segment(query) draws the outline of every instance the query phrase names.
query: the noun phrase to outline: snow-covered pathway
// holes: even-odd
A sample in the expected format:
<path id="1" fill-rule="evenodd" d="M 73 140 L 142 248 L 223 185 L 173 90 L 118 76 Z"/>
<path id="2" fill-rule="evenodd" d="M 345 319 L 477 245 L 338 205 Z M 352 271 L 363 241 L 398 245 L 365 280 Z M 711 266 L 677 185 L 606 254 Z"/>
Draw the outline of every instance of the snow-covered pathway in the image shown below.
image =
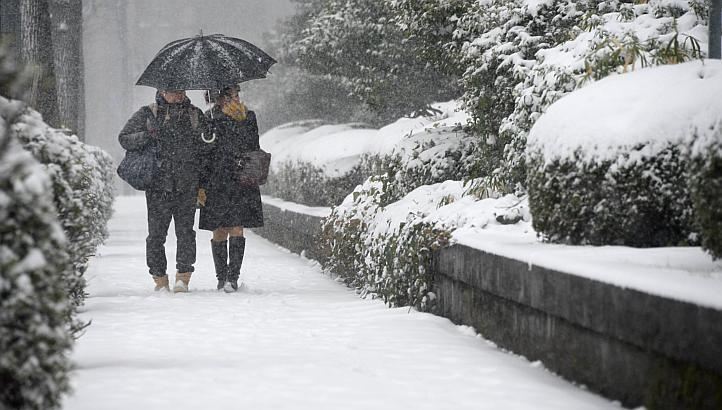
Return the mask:
<path id="1" fill-rule="evenodd" d="M 378 300 L 364 300 L 320 272 L 319 267 L 250 233 L 242 275 L 248 288 L 234 295 L 216 292 L 207 232 L 198 231 L 198 261 L 189 294 L 161 294 L 153 292 L 144 257 L 145 206 L 143 197 L 118 197 L 116 211 L 110 226 L 111 236 L 91 264 L 88 274 L 90 294 L 82 317 L 93 322 L 78 342 L 73 355 L 78 369 L 72 374 L 74 393 L 65 400 L 65 409 L 398 409 L 599 409 L 618 408 L 614 403 L 576 387 L 521 358 L 502 352 L 467 329 L 442 318 L 405 309 L 388 309 Z M 171 231 L 166 252 L 173 267 L 175 238 Z"/>

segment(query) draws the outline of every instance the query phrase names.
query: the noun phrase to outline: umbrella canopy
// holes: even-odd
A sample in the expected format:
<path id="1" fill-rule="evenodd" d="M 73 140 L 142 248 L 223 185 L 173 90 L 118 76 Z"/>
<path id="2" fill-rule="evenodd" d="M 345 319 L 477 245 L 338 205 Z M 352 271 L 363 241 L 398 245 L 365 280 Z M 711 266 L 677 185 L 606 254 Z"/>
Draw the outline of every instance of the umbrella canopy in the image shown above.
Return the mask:
<path id="1" fill-rule="evenodd" d="M 217 34 L 205 36 L 201 35 L 174 41 L 163 47 L 153 59 L 135 84 L 144 85 L 163 90 L 208 90 L 217 89 L 255 79 L 265 78 L 269 69 L 276 61 L 262 50 L 250 43 L 240 39 Z"/>

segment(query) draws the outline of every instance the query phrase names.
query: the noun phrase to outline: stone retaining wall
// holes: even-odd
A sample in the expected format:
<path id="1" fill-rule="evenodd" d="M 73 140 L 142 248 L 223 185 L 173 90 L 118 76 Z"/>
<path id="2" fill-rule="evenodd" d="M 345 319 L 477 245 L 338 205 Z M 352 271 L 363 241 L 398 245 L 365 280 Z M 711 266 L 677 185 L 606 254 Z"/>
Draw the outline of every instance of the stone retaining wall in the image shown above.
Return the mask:
<path id="1" fill-rule="evenodd" d="M 453 245 L 434 254 L 434 291 L 437 296 L 436 312 L 458 324 L 473 326 L 485 338 L 532 361 L 539 360 L 550 370 L 567 379 L 586 386 L 591 390 L 631 407 L 643 405 L 650 409 L 722 409 L 722 312 L 545 268 L 460 245 Z M 322 218 L 281 209 L 264 203 L 265 227 L 252 231 L 297 253 L 304 251 L 309 258 L 319 259 L 318 239 Z"/>
<path id="2" fill-rule="evenodd" d="M 295 253 L 303 254 L 312 259 L 320 260 L 321 256 L 318 245 L 318 236 L 320 233 L 322 217 L 304 214 L 283 209 L 265 202 L 263 203 L 264 223 L 264 228 L 252 228 L 253 232 L 286 248 Z"/>
<path id="3" fill-rule="evenodd" d="M 548 369 L 628 406 L 644 405 L 649 409 L 722 409 L 722 311 L 711 309 L 536 266 L 461 245 L 455 245 L 436 253 L 434 261 L 435 282 L 434 289 L 438 298 L 437 313 L 457 323 L 472 326 L 486 338 L 507 349 L 533 360 L 540 360 Z"/>

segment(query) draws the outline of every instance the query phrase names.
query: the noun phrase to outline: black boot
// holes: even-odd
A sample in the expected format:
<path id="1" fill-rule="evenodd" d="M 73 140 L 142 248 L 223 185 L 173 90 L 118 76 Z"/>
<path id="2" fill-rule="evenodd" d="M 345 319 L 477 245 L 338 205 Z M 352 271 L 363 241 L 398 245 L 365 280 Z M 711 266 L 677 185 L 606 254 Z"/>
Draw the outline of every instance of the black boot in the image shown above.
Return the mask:
<path id="1" fill-rule="evenodd" d="M 229 292 L 233 292 L 238 290 L 238 281 L 245 250 L 245 237 L 239 236 L 231 236 L 229 239 L 229 255 L 228 274 L 224 291 Z"/>
<path id="2" fill-rule="evenodd" d="M 215 241 L 211 240 L 211 245 L 216 274 L 218 280 L 217 289 L 219 290 L 223 288 L 228 276 L 228 241 Z"/>

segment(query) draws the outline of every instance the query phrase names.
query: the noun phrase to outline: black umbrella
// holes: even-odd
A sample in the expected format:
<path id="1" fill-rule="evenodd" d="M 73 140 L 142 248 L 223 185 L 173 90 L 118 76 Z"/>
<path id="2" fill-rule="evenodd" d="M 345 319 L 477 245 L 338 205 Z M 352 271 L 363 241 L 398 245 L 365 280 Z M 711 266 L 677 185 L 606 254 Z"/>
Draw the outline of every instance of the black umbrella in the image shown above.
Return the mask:
<path id="1" fill-rule="evenodd" d="M 249 80 L 265 78 L 269 69 L 276 61 L 262 50 L 250 43 L 240 39 L 217 34 L 205 36 L 201 34 L 195 37 L 173 41 L 162 48 L 154 58 L 137 81 L 136 85 L 144 85 L 163 90 L 219 90 L 226 86 L 238 84 Z"/>

